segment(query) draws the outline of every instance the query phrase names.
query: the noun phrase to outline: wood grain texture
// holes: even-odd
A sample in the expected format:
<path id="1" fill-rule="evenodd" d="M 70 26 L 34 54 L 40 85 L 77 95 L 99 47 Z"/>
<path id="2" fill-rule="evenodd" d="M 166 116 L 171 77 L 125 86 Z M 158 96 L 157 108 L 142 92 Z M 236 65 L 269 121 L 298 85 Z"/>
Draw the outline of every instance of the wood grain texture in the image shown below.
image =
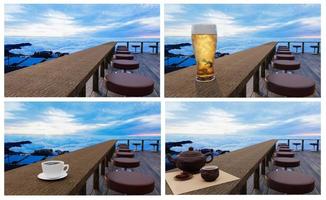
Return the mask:
<path id="1" fill-rule="evenodd" d="M 260 67 L 264 60 L 269 58 L 273 52 L 277 43 L 275 42 L 270 42 L 257 47 L 252 48 L 216 59 L 214 65 L 214 70 L 216 78 L 215 80 L 207 83 L 199 83 L 195 81 L 196 70 L 196 66 L 188 67 L 171 73 L 165 74 L 165 96 L 168 97 L 231 97 L 240 95 L 249 80 Z"/>
<path id="2" fill-rule="evenodd" d="M 202 189 L 190 192 L 185 194 L 201 194 L 205 195 L 210 194 L 232 194 L 236 193 L 238 194 L 242 191 L 241 188 L 246 187 L 247 181 L 249 177 L 253 174 L 255 170 L 264 159 L 266 156 L 271 155 L 271 153 L 274 149 L 277 140 L 272 140 L 254 145 L 238 150 L 218 156 L 209 164 L 212 165 L 217 165 L 220 169 L 237 177 L 240 178 L 239 180 L 223 184 Z M 166 194 L 173 194 L 167 183 L 166 186 Z"/>
<path id="3" fill-rule="evenodd" d="M 42 172 L 41 167 L 41 162 L 39 162 L 5 172 L 5 195 L 58 195 L 79 194 L 88 179 L 98 167 L 107 154 L 111 155 L 115 148 L 115 139 L 107 142 L 102 143 L 58 156 L 50 159 L 51 160 L 61 160 L 70 166 L 67 178 L 57 181 L 45 181 L 37 179 L 37 175 Z"/>
<path id="4" fill-rule="evenodd" d="M 114 49 L 116 42 L 110 42 L 98 46 L 81 51 L 65 56 L 46 62 L 5 74 L 5 97 L 59 97 L 78 96 L 80 90 L 84 88 L 86 83 L 99 67 L 104 60 Z"/>

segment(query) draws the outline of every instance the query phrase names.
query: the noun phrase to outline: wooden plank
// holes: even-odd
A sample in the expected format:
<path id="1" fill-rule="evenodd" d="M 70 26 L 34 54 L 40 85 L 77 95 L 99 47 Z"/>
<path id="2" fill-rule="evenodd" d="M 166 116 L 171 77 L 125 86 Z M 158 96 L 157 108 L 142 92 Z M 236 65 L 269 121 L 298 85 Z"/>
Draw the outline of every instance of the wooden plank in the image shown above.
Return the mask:
<path id="1" fill-rule="evenodd" d="M 93 75 L 93 89 L 92 87 L 93 91 L 98 91 L 99 89 L 99 84 L 98 79 L 99 73 L 97 69 Z"/>
<path id="2" fill-rule="evenodd" d="M 96 190 L 100 189 L 99 188 L 99 167 L 97 166 L 94 172 L 93 177 L 93 188 Z"/>
<path id="3" fill-rule="evenodd" d="M 114 48 L 116 43 L 114 42 L 110 42 L 98 46 L 81 51 L 65 56 L 29 67 L 18 70 L 5 74 L 5 97 L 57 97 L 78 96 L 79 91 L 84 87 L 86 83 L 97 70 L 99 65 L 103 60 Z"/>
<path id="4" fill-rule="evenodd" d="M 114 149 L 116 141 L 112 140 L 110 141 L 95 145 L 72 152 L 51 158 L 50 160 L 61 160 L 70 165 L 69 173 L 66 178 L 59 181 L 49 182 L 43 181 L 38 179 L 37 176 L 41 171 L 41 162 L 39 162 L 5 172 L 5 195 L 61 195 L 76 194 L 80 192 L 88 179 L 98 167 L 101 161 L 110 150 Z"/>
<path id="5" fill-rule="evenodd" d="M 248 178 L 253 174 L 255 170 L 258 165 L 264 158 L 274 147 L 277 141 L 278 140 L 271 140 L 265 142 L 254 145 L 238 150 L 218 156 L 211 162 L 211 165 L 218 165 L 220 169 L 235 176 L 239 178 L 239 180 L 227 183 L 206 188 L 190 192 L 186 194 L 223 194 L 238 193 L 244 192 L 243 189 L 247 183 Z M 172 194 L 172 191 L 166 183 L 166 194 Z"/>
<path id="6" fill-rule="evenodd" d="M 246 84 L 253 75 L 259 68 L 262 61 L 272 52 L 276 45 L 276 42 L 272 42 L 253 48 L 252 48 L 226 56 L 216 59 L 214 64 L 214 68 L 216 79 L 213 81 L 206 83 L 199 83 L 195 81 L 196 66 L 189 67 L 180 70 L 165 74 L 165 93 L 167 97 L 222 97 L 239 96 L 239 94 L 246 86 Z"/>

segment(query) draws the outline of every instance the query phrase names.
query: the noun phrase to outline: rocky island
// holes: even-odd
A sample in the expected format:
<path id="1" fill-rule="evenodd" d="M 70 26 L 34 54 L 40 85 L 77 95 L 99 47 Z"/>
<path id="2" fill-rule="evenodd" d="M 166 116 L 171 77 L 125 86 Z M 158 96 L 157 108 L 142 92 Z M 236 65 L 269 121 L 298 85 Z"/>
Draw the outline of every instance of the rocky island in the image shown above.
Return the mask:
<path id="1" fill-rule="evenodd" d="M 5 73 L 6 73 L 17 70 L 37 64 L 43 62 L 50 60 L 70 54 L 68 53 L 56 52 L 50 51 L 39 51 L 35 52 L 31 55 L 25 55 L 20 53 L 16 53 L 12 52 L 12 50 L 19 49 L 21 49 L 25 47 L 32 46 L 32 44 L 30 43 L 20 43 L 16 44 L 6 44 L 5 47 Z"/>
<path id="2" fill-rule="evenodd" d="M 17 148 L 21 147 L 24 145 L 29 145 L 33 143 L 30 141 L 20 141 L 18 142 L 6 142 L 5 145 L 5 171 L 9 170 L 23 166 L 46 159 L 51 157 L 60 155 L 65 153 L 69 153 L 69 151 L 56 150 L 50 149 L 37 149 L 30 153 L 19 151 L 12 150 L 12 148 L 16 147 Z"/>
<path id="3" fill-rule="evenodd" d="M 181 43 L 177 44 L 166 44 L 165 47 L 165 73 L 167 73 L 181 69 L 182 69 L 186 67 L 192 66 L 196 64 L 195 57 L 194 55 L 186 55 L 178 53 L 172 53 L 171 50 L 180 49 L 184 48 L 182 47 L 192 46 L 192 44 L 190 43 Z M 228 53 L 215 52 L 215 58 L 219 58 L 230 54 Z"/>

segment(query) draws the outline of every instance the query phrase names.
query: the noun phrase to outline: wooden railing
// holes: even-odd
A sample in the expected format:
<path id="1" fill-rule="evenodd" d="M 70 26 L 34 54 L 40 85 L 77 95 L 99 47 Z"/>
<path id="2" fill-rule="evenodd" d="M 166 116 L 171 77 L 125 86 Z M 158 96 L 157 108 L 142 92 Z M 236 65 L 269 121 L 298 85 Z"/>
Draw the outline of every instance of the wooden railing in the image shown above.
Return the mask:
<path id="1" fill-rule="evenodd" d="M 112 140 L 69 153 L 68 153 L 49 159 L 50 160 L 61 160 L 70 165 L 69 166 L 68 176 L 62 180 L 54 181 L 43 181 L 38 179 L 37 175 L 42 172 L 41 166 L 41 162 L 36 163 L 21 167 L 5 172 L 5 195 L 59 195 L 82 194 L 86 194 L 86 182 L 93 174 L 93 185 L 94 189 L 99 189 L 99 176 L 105 174 L 105 167 L 108 167 L 108 163 L 113 155 L 114 154 L 116 141 Z"/>
<path id="2" fill-rule="evenodd" d="M 315 151 L 314 146 L 316 146 L 316 151 L 319 151 L 320 149 L 320 139 L 278 139 L 279 143 L 282 143 L 284 140 L 288 145 L 289 147 L 294 146 L 295 146 L 297 145 L 292 144 L 294 143 L 298 143 L 297 146 L 298 146 L 300 146 L 301 151 L 304 151 L 305 149 L 305 143 L 306 145 L 305 141 L 309 141 L 309 146 L 310 144 L 313 148 Z M 315 144 L 313 145 L 311 145 L 311 143 Z M 291 142 L 292 140 L 292 143 Z"/>
<path id="3" fill-rule="evenodd" d="M 291 43 L 293 48 L 293 45 L 300 45 L 301 51 L 301 53 L 305 53 L 305 44 L 311 44 L 315 46 L 316 46 L 316 54 L 320 54 L 320 41 L 279 41 L 278 44 L 283 45 L 281 44 L 286 44 L 290 50 L 291 48 Z"/>
<path id="4" fill-rule="evenodd" d="M 260 175 L 265 175 L 266 169 L 269 165 L 271 161 L 274 152 L 276 148 L 276 144 L 277 140 L 270 140 L 265 142 L 254 145 L 215 157 L 213 161 L 209 165 L 217 165 L 219 169 L 231 174 L 239 178 L 239 180 L 234 181 L 201 189 L 190 192 L 185 194 L 201 194 L 206 195 L 210 194 L 214 195 L 219 194 L 247 194 L 247 184 L 248 180 L 253 173 L 254 177 L 253 179 L 254 183 L 254 188 L 259 190 L 259 183 Z M 166 189 L 168 194 L 172 194 L 172 191 L 166 183 Z"/>
<path id="5" fill-rule="evenodd" d="M 144 49 L 144 44 L 149 44 L 149 45 L 151 44 L 156 47 L 152 47 L 154 48 L 154 53 L 157 54 L 159 53 L 159 47 L 160 49 L 159 42 L 160 41 L 118 41 L 117 43 L 122 45 L 126 45 L 128 49 L 132 48 L 132 46 L 130 45 L 139 45 L 140 47 L 140 53 L 144 53 L 145 52 Z M 130 49 L 132 50 L 134 49 Z"/>
<path id="6" fill-rule="evenodd" d="M 136 148 L 136 145 L 133 144 L 135 143 L 139 144 L 137 146 L 141 145 L 140 146 L 140 150 L 142 151 L 146 150 L 145 147 L 145 142 L 150 142 L 150 146 L 152 143 L 153 149 L 154 150 L 157 152 L 161 151 L 160 150 L 160 140 L 152 139 L 118 139 L 117 145 L 121 143 L 126 144 L 127 144 L 129 148 L 133 149 Z M 135 148 L 130 148 L 133 146 Z"/>
<path id="7" fill-rule="evenodd" d="M 259 82 L 260 76 L 265 78 L 265 69 L 267 69 L 275 53 L 276 46 L 277 42 L 271 42 L 265 44 L 216 59 L 214 63 L 214 70 L 216 78 L 215 80 L 207 83 L 200 83 L 196 82 L 196 66 L 189 67 L 180 70 L 165 74 L 165 93 L 167 97 L 233 97 L 246 96 L 246 87 L 249 80 L 253 77 L 253 88 L 254 92 L 259 92 Z"/>
<path id="8" fill-rule="evenodd" d="M 104 69 L 108 67 L 108 64 L 111 60 L 114 53 L 116 42 L 110 42 L 98 46 L 81 51 L 65 56 L 29 67 L 11 72 L 5 74 L 5 97 L 67 97 L 86 96 L 86 82 L 93 76 L 93 91 L 99 91 L 99 77 L 104 77 Z"/>

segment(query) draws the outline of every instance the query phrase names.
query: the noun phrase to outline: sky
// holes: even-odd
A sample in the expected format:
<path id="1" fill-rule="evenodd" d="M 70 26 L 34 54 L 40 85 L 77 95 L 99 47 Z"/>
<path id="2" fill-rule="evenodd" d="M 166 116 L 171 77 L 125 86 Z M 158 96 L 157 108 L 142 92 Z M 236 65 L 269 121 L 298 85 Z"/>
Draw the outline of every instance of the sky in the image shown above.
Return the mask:
<path id="1" fill-rule="evenodd" d="M 169 102 L 166 105 L 166 134 L 172 135 L 179 134 L 181 135 L 186 134 L 190 135 L 201 134 L 221 135 L 230 136 L 234 135 L 245 136 L 251 136 L 255 135 L 277 137 L 287 136 L 306 137 L 310 137 L 320 136 L 321 129 L 320 124 L 321 117 L 320 114 L 320 102 L 311 102 L 307 103 L 303 102 L 246 102 L 244 103 L 238 102 Z"/>
<path id="2" fill-rule="evenodd" d="M 79 5 L 75 4 L 5 4 L 5 37 L 90 37 L 119 38 L 159 38 L 160 34 L 160 9 L 158 4 L 103 4 L 99 5 L 95 4 L 83 4 Z"/>
<path id="3" fill-rule="evenodd" d="M 5 135 L 43 135 L 53 136 L 68 135 L 106 135 L 129 136 L 160 136 L 160 103 L 156 102 L 125 102 L 123 103 L 117 102 L 33 102 L 5 102 Z"/>
<path id="4" fill-rule="evenodd" d="M 321 21 L 320 17 L 321 13 L 321 9 L 319 4 L 294 4 L 290 5 L 282 4 L 260 4 L 256 5 L 250 4 L 245 5 L 218 4 L 213 5 L 209 4 L 204 5 L 192 4 L 167 4 L 165 7 L 165 36 L 191 36 L 191 25 L 201 23 L 217 24 L 218 37 L 256 37 L 275 38 L 284 37 L 288 38 L 292 37 L 297 38 L 320 38 L 321 29 L 320 26 Z"/>

